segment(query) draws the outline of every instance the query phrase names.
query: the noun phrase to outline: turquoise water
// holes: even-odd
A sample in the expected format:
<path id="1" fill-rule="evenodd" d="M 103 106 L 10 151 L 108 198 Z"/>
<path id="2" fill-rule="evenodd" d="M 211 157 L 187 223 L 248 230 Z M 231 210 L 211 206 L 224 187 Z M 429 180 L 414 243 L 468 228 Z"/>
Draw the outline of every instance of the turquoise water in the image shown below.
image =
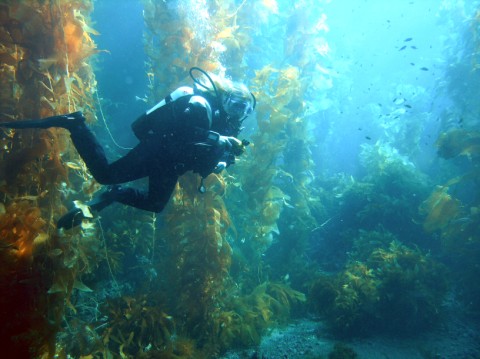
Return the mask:
<path id="1" fill-rule="evenodd" d="M 233 260 L 227 277 L 240 288 L 268 281 L 279 282 L 307 295 L 304 305 L 292 305 L 292 318 L 314 318 L 325 325 L 323 334 L 342 340 L 368 336 L 410 337 L 428 332 L 449 322 L 447 313 L 460 317 L 468 315 L 478 320 L 479 310 L 478 262 L 480 258 L 478 170 L 480 151 L 479 123 L 480 115 L 480 26 L 478 1 L 339 1 L 276 1 L 232 2 L 225 16 L 238 7 L 238 26 L 248 37 L 241 60 L 222 52 L 218 54 L 226 75 L 241 73 L 241 80 L 255 89 L 260 111 L 246 120 L 243 136 L 259 141 L 261 103 L 275 104 L 274 91 L 282 90 L 281 83 L 261 93 L 255 75 L 267 65 L 279 71 L 293 65 L 299 72 L 303 105 L 288 103 L 290 123 L 300 119 L 306 129 L 302 138 L 286 127 L 269 139 L 284 144 L 274 159 L 276 173 L 270 182 L 283 193 L 271 203 L 280 206 L 279 216 L 266 235 L 269 239 L 258 246 L 251 231 L 252 216 L 244 215 L 253 209 L 241 187 L 252 173 L 241 163 L 232 170 L 234 186 L 224 199 L 238 235 L 228 234 Z M 96 56 L 95 72 L 106 122 L 117 142 L 130 147 L 137 141 L 130 131 L 130 123 L 160 98 L 154 98 L 148 87 L 146 47 L 153 45 L 143 39 L 147 30 L 142 15 L 143 5 L 135 1 L 96 3 L 92 19 L 101 35 L 95 38 L 99 48 L 110 51 Z M 107 275 L 94 274 L 90 283 L 105 283 L 105 288 L 113 288 L 110 293 L 97 292 L 100 297 L 118 296 L 118 284 L 122 294 L 134 295 L 143 280 L 153 286 L 168 287 L 168 278 L 163 278 L 162 263 L 173 255 L 159 237 L 155 251 L 155 262 L 139 248 L 145 245 L 137 240 L 135 249 L 121 244 L 123 272 L 114 286 Z M 171 16 L 178 18 L 178 27 L 190 26 L 199 42 L 207 44 L 216 27 L 210 2 L 202 1 L 166 1 Z M 107 209 L 102 224 L 114 233 L 129 227 L 130 213 Z M 113 158 L 125 152 L 114 146 L 101 121 L 96 130 Z M 159 231 L 173 224 L 160 215 L 151 223 Z M 480 355 L 478 345 L 473 344 L 471 358 Z M 456 357 L 455 350 L 444 353 L 438 357 Z M 453 133 L 460 134 L 443 142 L 438 139 Z M 307 157 L 308 167 L 298 164 Z M 427 350 L 435 352 L 435 344 Z"/>

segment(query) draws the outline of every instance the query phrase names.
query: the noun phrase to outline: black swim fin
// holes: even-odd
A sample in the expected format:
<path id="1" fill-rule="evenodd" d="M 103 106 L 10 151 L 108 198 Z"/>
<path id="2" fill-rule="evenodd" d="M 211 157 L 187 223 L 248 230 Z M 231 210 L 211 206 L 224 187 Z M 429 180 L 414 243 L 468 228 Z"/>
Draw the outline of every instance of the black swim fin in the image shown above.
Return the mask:
<path id="1" fill-rule="evenodd" d="M 81 123 L 85 122 L 85 119 L 81 111 L 77 111 L 69 114 L 54 116 L 49 117 L 41 119 L 33 120 L 13 121 L 9 122 L 0 122 L 0 127 L 3 127 L 15 129 L 36 128 L 46 129 L 52 127 L 59 127 L 63 128 L 70 129 L 77 126 Z"/>
<path id="2" fill-rule="evenodd" d="M 92 201 L 85 203 L 89 208 L 90 212 L 94 213 L 102 210 L 109 205 L 114 202 L 121 190 L 121 186 L 110 186 L 107 190 L 99 195 L 92 199 Z M 59 219 L 57 223 L 57 228 L 71 229 L 81 224 L 84 219 L 91 219 L 84 216 L 83 212 L 80 208 L 76 207 L 68 212 Z"/>
<path id="3" fill-rule="evenodd" d="M 85 217 L 81 209 L 75 207 L 60 218 L 57 223 L 57 228 L 59 229 L 63 228 L 64 229 L 70 229 L 80 225 Z"/>

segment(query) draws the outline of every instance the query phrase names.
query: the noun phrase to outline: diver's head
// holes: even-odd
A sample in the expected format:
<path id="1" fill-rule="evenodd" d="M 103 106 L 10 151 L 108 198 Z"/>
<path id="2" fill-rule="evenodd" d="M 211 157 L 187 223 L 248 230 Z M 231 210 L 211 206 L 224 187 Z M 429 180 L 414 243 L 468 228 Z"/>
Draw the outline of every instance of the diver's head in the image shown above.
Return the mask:
<path id="1" fill-rule="evenodd" d="M 246 117 L 252 113 L 255 108 L 256 101 L 254 96 L 243 83 L 235 82 L 227 78 L 212 74 L 208 74 L 207 79 L 203 78 L 199 81 L 195 81 L 197 85 L 197 89 L 204 93 L 208 93 L 216 101 L 217 109 L 219 113 L 216 120 L 214 119 L 213 127 L 217 130 L 226 130 L 228 135 L 236 136 L 242 130 L 242 124 Z"/>
<path id="2" fill-rule="evenodd" d="M 244 84 L 232 82 L 227 90 L 222 93 L 222 106 L 224 110 L 231 118 L 238 119 L 242 119 L 246 117 L 253 112 L 254 108 L 254 98 L 248 89 Z"/>
<path id="3" fill-rule="evenodd" d="M 234 82 L 226 78 L 221 77 L 214 80 L 220 97 L 219 101 L 221 105 L 221 116 L 220 122 L 223 122 L 229 135 L 236 136 L 242 129 L 243 122 L 253 111 L 256 104 L 255 98 L 253 95 L 243 83 Z"/>

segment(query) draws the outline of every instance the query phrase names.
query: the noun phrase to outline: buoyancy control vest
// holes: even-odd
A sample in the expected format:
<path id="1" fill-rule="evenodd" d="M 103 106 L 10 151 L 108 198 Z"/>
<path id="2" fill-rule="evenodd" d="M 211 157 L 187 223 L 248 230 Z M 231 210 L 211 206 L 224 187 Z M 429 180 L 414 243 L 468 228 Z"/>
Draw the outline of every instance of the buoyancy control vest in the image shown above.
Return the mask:
<path id="1" fill-rule="evenodd" d="M 178 129 L 190 127 L 196 128 L 200 128 L 207 131 L 212 127 L 212 111 L 209 103 L 204 97 L 197 95 L 191 87 L 183 86 L 174 91 L 132 123 L 131 127 L 135 135 L 139 140 L 143 140 L 152 135 L 166 135 L 176 133 Z"/>

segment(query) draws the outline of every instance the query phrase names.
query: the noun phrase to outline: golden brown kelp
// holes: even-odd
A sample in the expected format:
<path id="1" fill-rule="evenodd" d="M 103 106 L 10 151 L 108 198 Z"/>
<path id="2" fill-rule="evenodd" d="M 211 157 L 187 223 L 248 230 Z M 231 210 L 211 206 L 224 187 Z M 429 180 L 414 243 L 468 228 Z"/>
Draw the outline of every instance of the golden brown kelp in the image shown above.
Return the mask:
<path id="1" fill-rule="evenodd" d="M 478 188 L 478 182 L 480 178 L 480 172 L 478 168 L 480 139 L 478 131 L 464 128 L 451 130 L 440 134 L 436 144 L 439 156 L 449 161 L 450 168 L 449 173 L 458 174 L 443 185 L 437 186 L 419 208 L 421 214 L 425 216 L 423 227 L 428 232 L 438 232 L 444 255 L 449 262 L 453 263 L 452 268 L 455 285 L 461 298 L 467 303 L 467 309 L 477 314 L 480 313 L 480 303 L 479 299 L 480 287 L 476 284 L 479 273 L 477 264 L 480 253 L 480 238 L 478 231 L 480 220 L 480 206 Z M 468 187 L 468 195 L 461 194 Z"/>
<path id="2" fill-rule="evenodd" d="M 168 267 L 171 268 L 169 274 L 170 284 L 175 303 L 175 313 L 183 318 L 178 324 L 181 333 L 185 333 L 194 338 L 202 345 L 211 334 L 207 329 L 213 312 L 221 302 L 222 293 L 225 289 L 225 284 L 231 260 L 231 248 L 226 239 L 226 233 L 230 226 L 230 219 L 222 198 L 224 187 L 221 177 L 214 175 L 208 177 L 206 184 L 210 190 L 203 194 L 198 193 L 196 176 L 192 174 L 183 176 L 180 181 L 178 190 L 176 191 L 166 217 L 168 224 L 164 234 L 172 255 Z"/>
<path id="3" fill-rule="evenodd" d="M 180 334 L 196 340 L 198 348 L 208 346 L 211 351 L 216 345 L 211 339 L 211 325 L 213 313 L 221 304 L 231 259 L 231 249 L 227 239 L 227 232 L 231 224 L 229 215 L 222 198 L 225 191 L 225 184 L 221 176 L 212 175 L 207 178 L 206 183 L 207 192 L 203 195 L 198 192 L 198 175 L 188 174 L 181 178 L 170 203 L 165 212 L 167 224 L 161 234 L 171 254 L 166 260 L 168 265 L 162 264 L 162 268 L 169 272 L 164 274 L 168 280 L 169 299 L 177 329 Z M 221 42 L 230 40 L 235 29 L 234 16 L 223 16 L 234 11 L 233 2 L 213 3 L 201 11 L 179 4 L 173 8 L 170 3 L 145 1 L 146 51 L 151 61 L 151 69 L 148 74 L 150 81 L 152 102 L 162 98 L 172 89 L 185 84 L 190 67 L 197 66 L 214 73 L 224 72 L 220 59 L 222 48 Z"/>
<path id="4" fill-rule="evenodd" d="M 359 336 L 381 332 L 403 333 L 408 334 L 419 332 L 431 328 L 439 318 L 441 305 L 447 290 L 447 283 L 444 266 L 417 249 L 410 248 L 395 240 L 388 243 L 392 236 L 389 232 L 364 232 L 354 241 L 361 246 L 361 251 L 354 254 L 344 271 L 332 276 L 322 275 L 312 284 L 309 296 L 309 300 L 313 308 L 325 317 L 329 326 L 338 336 Z"/>
<path id="5" fill-rule="evenodd" d="M 236 80 L 242 80 L 246 75 L 247 67 L 244 60 L 245 54 L 251 41 L 252 31 L 258 19 L 249 15 L 260 5 L 244 2 L 239 5 L 234 1 L 199 3 L 194 8 L 188 3 L 175 4 L 148 0 L 144 0 L 144 18 L 147 31 L 144 32 L 146 53 L 150 61 L 147 75 L 150 82 L 150 102 L 154 103 L 164 97 L 166 92 L 173 90 L 177 86 L 183 85 L 188 78 L 187 74 L 191 67 L 196 66 L 213 73 L 230 75 Z"/>
<path id="6" fill-rule="evenodd" d="M 80 252 L 80 248 L 71 248 L 70 237 L 58 237 L 55 233 L 54 222 L 63 212 L 63 189 L 77 185 L 76 177 L 71 175 L 65 162 L 76 158 L 68 143 L 66 133 L 62 130 L 53 129 L 44 131 L 30 130 L 16 131 L 3 129 L 1 134 L 2 152 L 0 156 L 0 187 L 3 195 L 0 205 L 0 225 L 1 235 L 0 255 L 3 264 L 0 279 L 2 294 L 0 305 L 9 311 L 3 311 L 0 320 L 9 325 L 2 325 L 0 335 L 3 348 L 13 357 L 33 357 L 43 355 L 53 356 L 55 349 L 55 335 L 60 326 L 63 315 L 64 304 L 75 287 L 84 289 L 79 278 L 87 259 L 80 263 L 68 255 L 73 251 Z M 8 121 L 43 117 L 83 109 L 89 119 L 93 118 L 92 112 L 93 106 L 92 92 L 95 82 L 91 69 L 83 60 L 97 50 L 88 35 L 89 29 L 81 12 L 91 11 L 90 1 L 7 1 L 0 4 L 0 83 L 2 87 L 0 106 L 0 121 Z"/>
<path id="7" fill-rule="evenodd" d="M 233 176 L 228 179 L 232 187 L 227 193 L 227 202 L 238 231 L 238 248 L 235 254 L 235 266 L 243 291 L 247 293 L 268 278 L 279 276 L 264 263 L 263 254 L 270 248 L 275 238 L 287 247 L 300 250 L 312 228 L 316 226 L 312 213 L 319 205 L 318 197 L 310 185 L 313 167 L 310 148 L 311 142 L 311 129 L 306 118 L 306 90 L 312 67 L 305 64 L 315 62 L 313 57 L 303 56 L 302 66 L 297 66 L 297 59 L 292 57 L 290 53 L 285 53 L 285 59 L 276 59 L 279 63 L 268 64 L 255 71 L 255 76 L 250 83 L 253 91 L 259 100 L 256 110 L 257 130 L 252 137 L 253 145 L 249 148 L 247 157 L 241 159 L 230 172 Z M 282 253 L 282 270 L 295 272 L 301 269 L 289 267 L 294 263 L 304 263 L 296 257 L 297 252 L 293 250 L 288 253 Z M 267 16 L 278 17 L 279 12 L 275 2 L 271 2 Z M 266 3 L 255 5 L 256 14 L 265 14 Z M 300 47 L 301 39 L 291 39 L 291 44 L 295 43 Z M 258 336 L 264 328 L 257 326 Z M 280 217 L 284 223 L 279 228 Z M 254 21 L 261 22 L 261 15 Z M 282 317 L 276 313 L 273 317 Z M 288 207 L 288 214 L 283 210 Z"/>
<path id="8" fill-rule="evenodd" d="M 145 42 L 145 51 L 149 59 L 149 70 L 147 74 L 150 82 L 150 92 L 149 97 L 152 104 L 161 99 L 170 91 L 179 86 L 184 84 L 188 77 L 188 71 L 192 66 L 197 66 L 207 71 L 213 72 L 221 68 L 217 50 L 213 45 L 214 33 L 222 31 L 212 25 L 208 9 L 194 9 L 186 3 L 173 5 L 170 3 L 144 0 L 144 18 L 147 31 L 144 32 Z M 220 11 L 222 5 L 213 2 L 211 12 Z"/>
<path id="9" fill-rule="evenodd" d="M 283 244 L 278 247 L 297 249 L 283 254 L 281 261 L 285 271 L 289 271 L 287 263 L 294 260 L 295 253 L 300 253 L 312 229 L 317 226 L 313 214 L 323 210 L 318 193 L 311 184 L 314 170 L 311 149 L 313 142 L 312 130 L 316 127 L 309 117 L 318 111 L 309 100 L 315 93 L 315 102 L 321 102 L 327 97 L 326 84 L 331 84 L 331 77 L 322 64 L 329 51 L 328 44 L 322 36 L 324 30 L 328 29 L 325 23 L 326 17 L 310 16 L 312 10 L 307 3 L 283 4 L 281 10 L 276 2 L 265 2 L 253 5 L 256 14 L 254 28 L 261 28 L 271 22 L 275 27 L 274 34 L 286 39 L 281 43 L 266 40 L 261 37 L 254 39 L 252 46 L 263 54 L 258 61 L 265 66 L 255 70 L 255 75 L 251 82 L 251 86 L 258 99 L 256 112 L 257 130 L 252 137 L 253 146 L 248 150 L 248 156 L 240 161 L 231 173 L 241 179 L 241 189 L 227 192 L 233 203 L 239 202 L 247 206 L 236 210 L 232 216 L 246 245 L 257 259 L 248 263 L 259 268 L 250 272 L 252 276 L 258 277 L 258 273 L 264 273 L 259 256 L 269 248 L 276 237 Z M 283 56 L 270 57 L 283 51 Z M 296 257 L 297 263 L 306 262 Z M 278 228 L 278 222 L 282 222 L 282 227 Z M 249 173 L 242 178 L 242 173 Z"/>
<path id="10" fill-rule="evenodd" d="M 424 214 L 426 223 L 434 223 L 433 228 L 441 242 L 443 254 L 451 269 L 457 297 L 462 300 L 465 309 L 479 316 L 480 310 L 480 268 L 478 264 L 480 256 L 480 235 L 478 229 L 480 225 L 480 195 L 479 191 L 480 171 L 479 165 L 480 155 L 480 133 L 478 129 L 478 121 L 480 114 L 480 109 L 477 104 L 480 87 L 480 35 L 480 9 L 477 4 L 471 12 L 471 17 L 464 20 L 468 25 L 460 35 L 461 42 L 451 40 L 452 46 L 448 47 L 449 51 L 448 66 L 445 71 L 446 86 L 443 91 L 451 100 L 451 105 L 442 117 L 442 127 L 436 143 L 443 177 L 440 184 L 434 188 L 431 195 L 420 209 L 428 209 Z M 459 52 L 465 56 L 458 57 Z"/>
<path id="11" fill-rule="evenodd" d="M 439 230 L 444 234 L 444 240 L 452 236 L 452 232 L 454 228 L 461 229 L 466 223 L 470 222 L 469 217 L 477 212 L 478 201 L 474 195 L 472 197 L 474 201 L 469 204 L 470 210 L 458 199 L 449 194 L 455 188 L 462 185 L 467 185 L 471 182 L 476 183 L 480 177 L 480 173 L 477 167 L 480 156 L 480 135 L 478 131 L 465 129 L 454 129 L 440 134 L 436 144 L 438 148 L 438 155 L 445 159 L 453 161 L 464 156 L 468 158 L 468 162 L 472 168 L 467 172 L 450 179 L 445 185 L 436 187 L 429 197 L 422 204 L 419 209 L 421 214 L 425 216 L 424 225 L 424 229 L 428 232 Z"/>
<path id="12" fill-rule="evenodd" d="M 292 290 L 286 285 L 263 284 L 268 275 L 261 264 L 261 254 L 271 244 L 274 233 L 278 232 L 277 221 L 285 204 L 289 205 L 290 198 L 277 182 L 280 177 L 293 180 L 296 189 L 290 191 L 299 214 L 292 222 L 302 228 L 302 237 L 313 224 L 309 206 L 317 203 L 308 188 L 312 167 L 308 133 L 309 129 L 302 117 L 305 109 L 303 99 L 306 87 L 299 67 L 286 65 L 278 70 L 269 65 L 258 71 L 251 86 L 258 99 L 257 116 L 259 131 L 253 138 L 254 143 L 247 158 L 242 158 L 231 172 L 232 176 L 211 175 L 206 182 L 207 194 L 198 194 L 199 177 L 190 174 L 181 178 L 170 203 L 164 214 L 167 222 L 161 233 L 162 241 L 167 244 L 169 254 L 158 268 L 163 273 L 161 286 L 168 298 L 166 311 L 172 316 L 178 334 L 195 340 L 197 346 L 212 354 L 226 349 L 232 345 L 248 345 L 257 342 L 265 329 L 288 315 L 289 302 L 302 299 L 301 294 Z M 247 76 L 246 54 L 252 43 L 253 33 L 259 24 L 272 14 L 278 15 L 277 3 L 223 2 L 210 2 L 207 9 L 192 11 L 191 7 L 165 2 L 144 1 L 145 6 L 146 40 L 146 51 L 150 59 L 149 77 L 151 89 L 150 100 L 152 104 L 174 88 L 185 84 L 190 66 L 198 66 L 213 73 L 232 75 L 236 80 Z M 229 232 L 234 220 L 249 250 L 247 276 L 241 269 L 239 278 L 228 277 L 233 251 L 227 239 L 236 235 L 236 231 Z M 295 178 L 277 163 L 285 153 L 288 147 L 288 164 L 296 174 Z M 227 207 L 222 197 L 228 194 Z M 252 12 L 259 13 L 259 17 L 251 17 Z M 304 63 L 313 63 L 313 57 Z"/>
<path id="13" fill-rule="evenodd" d="M 228 296 L 223 304 L 223 308 L 217 308 L 212 314 L 211 322 L 212 328 L 212 335 L 209 339 L 211 343 L 221 350 L 231 348 L 258 345 L 265 330 L 274 325 L 278 325 L 285 324 L 290 317 L 290 309 L 295 305 L 305 301 L 305 295 L 297 291 L 293 290 L 287 285 L 282 283 L 265 282 L 255 287 L 250 293 L 245 293 L 241 296 L 233 295 Z"/>
<path id="14" fill-rule="evenodd" d="M 175 334 L 175 325 L 172 317 L 163 312 L 161 303 L 157 302 L 151 302 L 153 298 L 143 295 L 136 298 L 126 296 L 111 301 L 109 305 L 109 324 L 103 335 L 103 342 L 105 346 L 105 350 L 104 355 L 108 356 L 112 354 L 121 357 L 138 357 L 144 355 L 148 352 L 155 354 L 164 351 L 172 345 L 171 337 Z M 111 350 L 107 349 L 110 346 Z"/>
<path id="15" fill-rule="evenodd" d="M 430 233 L 436 230 L 445 228 L 448 224 L 460 215 L 461 211 L 461 205 L 460 201 L 452 197 L 448 192 L 448 186 L 438 186 L 426 201 L 424 201 L 420 207 L 420 213 L 426 215 L 423 225 L 425 231 Z"/>
<path id="16" fill-rule="evenodd" d="M 190 347 L 199 356 L 210 333 L 207 329 L 213 309 L 218 306 L 230 263 L 231 249 L 226 239 L 226 233 L 230 225 L 230 219 L 221 197 L 226 189 L 221 177 L 212 174 L 206 181 L 207 192 L 203 195 L 198 192 L 198 175 L 189 174 L 181 178 L 169 204 L 163 213 L 166 223 L 159 233 L 163 244 L 167 246 L 169 256 L 162 254 L 161 248 L 151 248 L 159 254 L 155 259 L 162 262 L 152 264 L 162 275 L 150 285 L 157 286 L 162 290 L 148 292 L 148 301 L 158 301 L 160 297 L 165 298 L 166 308 L 176 329 L 175 336 L 189 338 L 182 343 L 195 340 L 195 345 L 183 345 L 173 336 L 166 339 L 168 343 L 159 343 L 157 348 L 164 347 L 162 355 L 179 354 L 179 346 Z M 161 99 L 170 91 L 182 85 L 191 85 L 187 72 L 193 65 L 217 73 L 221 65 L 213 43 L 216 34 L 223 30 L 218 27 L 213 27 L 209 14 L 224 11 L 229 5 L 212 3 L 212 9 L 194 9 L 181 3 L 175 4 L 164 2 L 144 1 L 145 39 L 145 50 L 150 61 L 150 68 L 147 73 L 150 83 L 149 99 L 152 104 Z"/>
<path id="17" fill-rule="evenodd" d="M 237 190 L 230 192 L 229 198 L 234 203 L 242 203 L 242 208 L 235 209 L 235 219 L 238 227 L 242 228 L 240 236 L 245 239 L 247 246 L 252 249 L 250 253 L 249 266 L 259 269 L 248 272 L 258 281 L 258 273 L 263 273 L 261 256 L 271 245 L 275 236 L 296 238 L 296 245 L 301 246 L 306 237 L 316 225 L 311 213 L 319 204 L 317 196 L 310 185 L 313 166 L 310 149 L 310 136 L 305 122 L 303 105 L 304 87 L 299 69 L 292 66 L 279 70 L 267 66 L 256 72 L 252 87 L 260 99 L 257 108 L 256 115 L 258 130 L 252 137 L 253 146 L 248 152 L 248 156 L 240 161 L 232 173 L 241 179 L 241 191 Z M 284 233 L 279 231 L 278 222 L 283 210 L 287 206 L 295 211 L 290 211 Z M 248 176 L 240 175 L 248 172 Z"/>
<path id="18" fill-rule="evenodd" d="M 442 133 L 441 133 L 436 143 L 438 150 L 438 155 L 443 158 L 450 159 L 459 156 L 466 156 L 473 161 L 477 161 L 480 157 L 480 131 L 469 130 L 465 129 L 457 129 Z"/>
<path id="19" fill-rule="evenodd" d="M 246 226 L 245 231 L 251 234 L 259 255 L 268 248 L 272 240 L 272 232 L 278 232 L 277 221 L 288 196 L 274 183 L 275 178 L 282 176 L 292 178 L 290 174 L 282 170 L 277 163 L 288 142 L 288 138 L 286 134 L 288 124 L 295 116 L 294 112 L 289 108 L 293 98 L 298 99 L 300 84 L 298 78 L 298 69 L 291 67 L 284 70 L 277 70 L 268 66 L 257 72 L 252 87 L 262 101 L 259 101 L 256 112 L 258 131 L 253 137 L 253 145 L 245 161 L 240 162 L 235 172 L 242 172 L 250 174 L 242 179 L 242 185 L 243 195 L 247 196 L 245 200 L 248 210 L 240 212 L 236 215 L 250 219 L 241 222 Z"/>

